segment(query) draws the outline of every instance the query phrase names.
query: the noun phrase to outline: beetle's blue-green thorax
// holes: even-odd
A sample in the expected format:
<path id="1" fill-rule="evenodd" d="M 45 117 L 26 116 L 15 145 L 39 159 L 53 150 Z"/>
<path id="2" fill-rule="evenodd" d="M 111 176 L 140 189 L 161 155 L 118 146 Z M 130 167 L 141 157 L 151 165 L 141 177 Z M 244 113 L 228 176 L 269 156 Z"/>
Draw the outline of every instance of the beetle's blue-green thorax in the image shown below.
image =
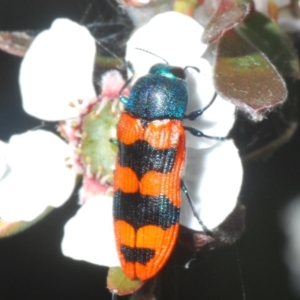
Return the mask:
<path id="1" fill-rule="evenodd" d="M 129 98 L 121 97 L 121 101 L 125 104 L 125 110 L 137 117 L 148 120 L 161 119 L 183 119 L 186 110 L 188 99 L 188 91 L 185 79 L 185 74 L 184 70 L 178 67 L 173 67 L 169 65 L 161 64 L 157 64 L 152 67 L 147 75 L 137 80 L 132 89 Z"/>

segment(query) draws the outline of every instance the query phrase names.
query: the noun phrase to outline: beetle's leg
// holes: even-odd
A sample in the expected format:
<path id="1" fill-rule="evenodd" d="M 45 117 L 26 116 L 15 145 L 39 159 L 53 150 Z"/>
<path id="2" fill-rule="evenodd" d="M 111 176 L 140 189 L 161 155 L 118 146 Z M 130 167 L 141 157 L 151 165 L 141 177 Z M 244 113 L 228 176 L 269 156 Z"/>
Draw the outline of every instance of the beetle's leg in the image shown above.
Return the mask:
<path id="1" fill-rule="evenodd" d="M 195 208 L 192 200 L 188 192 L 188 189 L 182 179 L 181 181 L 181 188 L 182 190 L 185 194 L 189 203 L 193 213 L 198 222 L 201 226 L 206 235 L 212 236 L 212 232 L 206 227 L 200 218 Z"/>
<path id="2" fill-rule="evenodd" d="M 203 137 L 216 140 L 223 141 L 229 138 L 227 137 L 222 137 L 210 136 L 203 133 L 203 132 L 196 129 L 192 127 L 184 126 L 184 129 L 188 131 L 193 135 L 199 137 Z"/>
<path id="3" fill-rule="evenodd" d="M 192 112 L 187 115 L 184 116 L 184 118 L 188 119 L 193 121 L 194 120 L 196 119 L 204 113 L 214 102 L 217 96 L 217 93 L 215 92 L 211 100 L 208 104 L 208 105 L 203 108 Z"/>
<path id="4" fill-rule="evenodd" d="M 217 93 L 215 92 L 213 97 L 209 103 L 208 104 L 208 105 L 201 109 L 194 111 L 190 113 L 183 118 L 187 119 L 192 120 L 192 121 L 196 119 L 204 113 L 214 102 L 217 96 Z M 192 127 L 186 126 L 184 126 L 185 130 L 189 131 L 192 135 L 199 137 L 203 137 L 207 138 L 212 139 L 223 141 L 229 138 L 225 137 L 220 137 L 210 136 L 203 133 L 203 132 L 196 129 Z"/>

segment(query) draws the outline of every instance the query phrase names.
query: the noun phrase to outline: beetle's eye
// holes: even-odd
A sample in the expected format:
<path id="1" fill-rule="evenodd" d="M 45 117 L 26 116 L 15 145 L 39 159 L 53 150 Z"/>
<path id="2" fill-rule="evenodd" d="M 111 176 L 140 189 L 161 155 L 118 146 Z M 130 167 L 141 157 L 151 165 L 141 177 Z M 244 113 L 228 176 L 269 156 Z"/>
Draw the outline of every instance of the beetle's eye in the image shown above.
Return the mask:
<path id="1" fill-rule="evenodd" d="M 170 73 L 171 73 L 176 77 L 180 79 L 184 80 L 186 79 L 186 75 L 184 70 L 181 68 L 178 67 L 174 67 L 170 69 Z"/>

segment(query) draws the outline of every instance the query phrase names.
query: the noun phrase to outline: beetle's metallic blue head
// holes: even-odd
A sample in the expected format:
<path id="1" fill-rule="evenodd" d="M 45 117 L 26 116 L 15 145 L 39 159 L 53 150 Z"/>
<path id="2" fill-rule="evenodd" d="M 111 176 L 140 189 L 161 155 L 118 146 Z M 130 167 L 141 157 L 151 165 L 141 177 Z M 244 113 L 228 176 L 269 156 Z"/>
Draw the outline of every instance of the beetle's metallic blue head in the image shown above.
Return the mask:
<path id="1" fill-rule="evenodd" d="M 173 67 L 166 64 L 157 64 L 152 67 L 147 75 L 139 78 L 133 87 L 130 95 L 128 99 L 122 97 L 121 99 L 125 106 L 125 110 L 137 117 L 149 120 L 160 119 L 183 119 L 186 110 L 188 99 L 188 91 L 185 79 L 185 73 L 183 69 L 178 67 Z"/>

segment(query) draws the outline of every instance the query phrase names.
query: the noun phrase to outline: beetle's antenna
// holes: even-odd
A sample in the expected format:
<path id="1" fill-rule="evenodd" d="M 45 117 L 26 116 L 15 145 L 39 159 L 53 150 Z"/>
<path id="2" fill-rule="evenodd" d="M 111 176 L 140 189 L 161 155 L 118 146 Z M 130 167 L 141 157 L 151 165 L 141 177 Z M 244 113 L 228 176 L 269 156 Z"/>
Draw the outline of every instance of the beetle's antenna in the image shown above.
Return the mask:
<path id="1" fill-rule="evenodd" d="M 143 51 L 152 55 L 156 57 L 161 59 L 162 60 L 168 65 L 170 65 L 169 62 L 160 56 L 157 55 L 147 50 L 141 48 L 135 47 L 135 49 L 142 51 Z"/>

